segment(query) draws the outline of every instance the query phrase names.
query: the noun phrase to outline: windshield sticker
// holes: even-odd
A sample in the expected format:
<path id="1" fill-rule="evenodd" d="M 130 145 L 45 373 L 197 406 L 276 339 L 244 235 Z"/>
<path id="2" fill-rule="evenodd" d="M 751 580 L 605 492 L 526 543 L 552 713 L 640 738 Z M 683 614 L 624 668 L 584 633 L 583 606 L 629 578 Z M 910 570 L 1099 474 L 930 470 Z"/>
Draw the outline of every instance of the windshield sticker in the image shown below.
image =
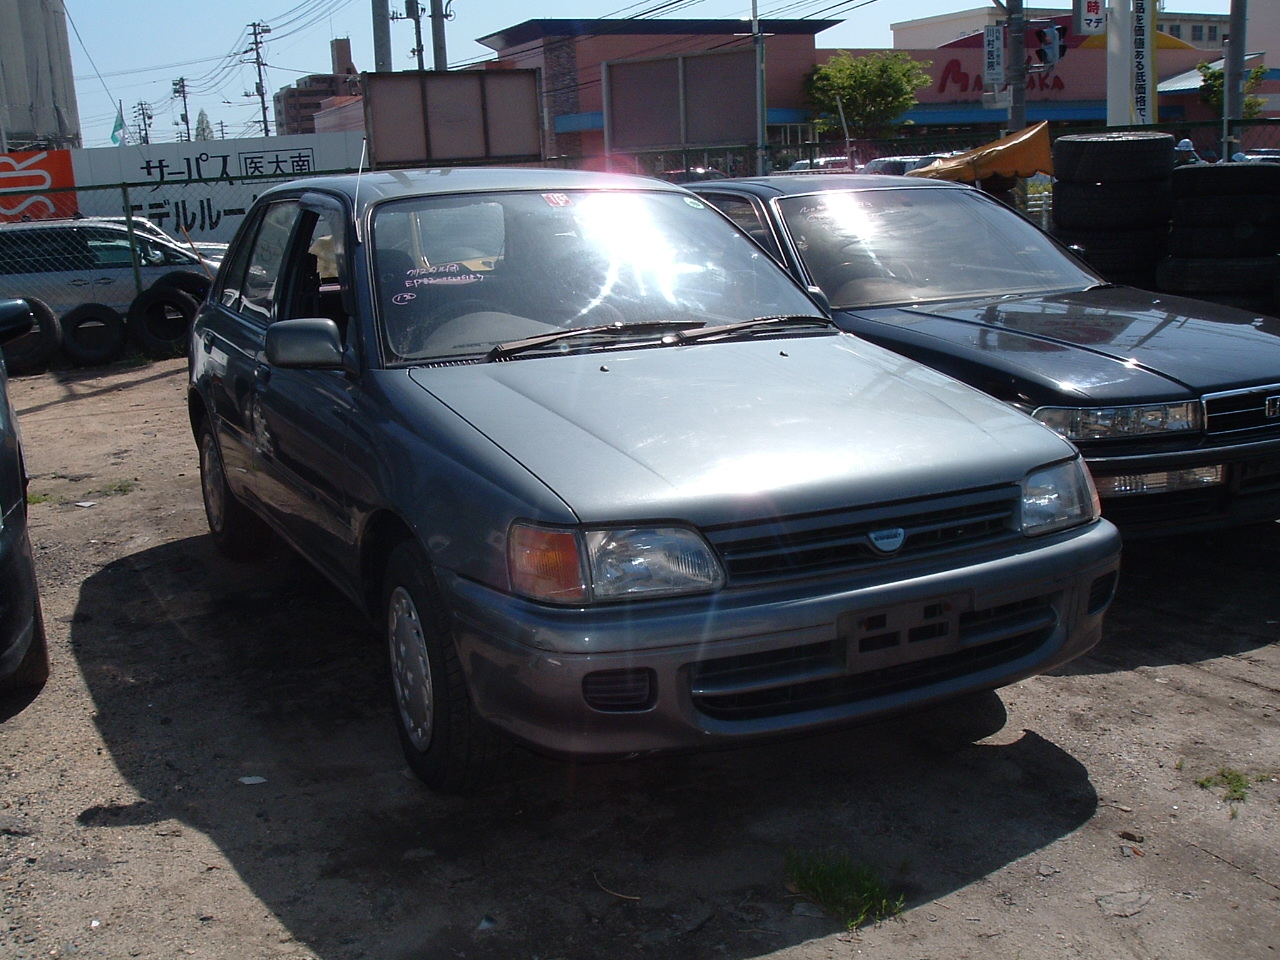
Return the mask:
<path id="1" fill-rule="evenodd" d="M 572 200 L 567 194 L 559 193 L 542 194 L 542 198 L 552 207 L 568 207 L 572 205 Z"/>
<path id="2" fill-rule="evenodd" d="M 684 202 L 689 206 L 696 209 L 705 209 L 705 205 L 697 199 L 689 197 L 685 197 Z"/>

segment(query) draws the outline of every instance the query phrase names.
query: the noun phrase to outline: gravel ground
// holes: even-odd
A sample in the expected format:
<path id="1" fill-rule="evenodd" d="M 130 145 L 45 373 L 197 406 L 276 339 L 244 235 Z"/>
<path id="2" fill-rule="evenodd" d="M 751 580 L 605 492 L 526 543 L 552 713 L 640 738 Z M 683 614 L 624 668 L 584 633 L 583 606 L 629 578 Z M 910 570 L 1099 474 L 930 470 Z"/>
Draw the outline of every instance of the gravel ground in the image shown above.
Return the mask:
<path id="1" fill-rule="evenodd" d="M 1280 949 L 1280 526 L 1127 546 L 1122 586 L 1100 647 L 1064 670 L 1000 691 L 1007 722 L 993 737 L 948 749 L 934 733 L 955 724 L 944 711 L 913 723 L 884 724 L 801 741 L 707 755 L 578 766 L 517 754 L 507 785 L 467 799 L 433 796 L 406 772 L 395 740 L 379 647 L 361 616 L 286 548 L 240 566 L 216 556 L 205 534 L 194 448 L 185 416 L 185 364 L 174 361 L 19 378 L 11 383 L 31 471 L 32 524 L 55 673 L 39 696 L 0 701 L 0 956 L 14 960 L 55 957 L 227 958 L 617 960 L 632 958 L 1142 958 L 1185 960 L 1268 958 Z M 873 869 L 906 900 L 901 918 L 852 931 L 787 889 L 783 864 L 788 851 L 838 851 Z M 1197 785 L 1225 768 L 1246 777 L 1246 800 L 1227 803 L 1225 787 Z"/>

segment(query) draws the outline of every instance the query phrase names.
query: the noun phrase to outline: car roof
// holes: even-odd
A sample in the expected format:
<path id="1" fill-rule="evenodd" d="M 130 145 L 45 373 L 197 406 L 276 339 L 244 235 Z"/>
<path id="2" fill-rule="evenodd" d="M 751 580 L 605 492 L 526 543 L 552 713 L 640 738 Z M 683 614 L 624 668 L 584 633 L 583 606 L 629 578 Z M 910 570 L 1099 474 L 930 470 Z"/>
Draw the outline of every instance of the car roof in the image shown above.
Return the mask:
<path id="1" fill-rule="evenodd" d="M 647 177 L 586 171 L 530 168 L 478 167 L 424 168 L 373 172 L 298 180 L 276 186 L 264 192 L 263 199 L 282 194 L 292 195 L 310 190 L 346 195 L 354 207 L 358 199 L 361 210 L 381 201 L 401 197 L 519 191 L 546 191 L 591 189 L 639 190 L 680 193 L 684 187 Z"/>
<path id="2" fill-rule="evenodd" d="M 6 230 L 11 231 L 17 229 L 25 230 L 34 229 L 38 230 L 73 227 L 96 227 L 127 232 L 127 228 L 123 220 L 115 221 L 104 218 L 84 217 L 82 218 L 59 218 L 23 221 L 15 221 L 0 223 L 0 230 Z"/>
<path id="3" fill-rule="evenodd" d="M 734 178 L 687 185 L 688 189 L 698 192 L 711 191 L 728 187 L 737 187 L 763 198 L 803 195 L 836 190 L 911 189 L 972 189 L 964 185 L 932 179 L 900 176 L 869 174 L 835 174 L 827 173 L 810 175 L 793 173 L 784 175 L 744 178 Z"/>

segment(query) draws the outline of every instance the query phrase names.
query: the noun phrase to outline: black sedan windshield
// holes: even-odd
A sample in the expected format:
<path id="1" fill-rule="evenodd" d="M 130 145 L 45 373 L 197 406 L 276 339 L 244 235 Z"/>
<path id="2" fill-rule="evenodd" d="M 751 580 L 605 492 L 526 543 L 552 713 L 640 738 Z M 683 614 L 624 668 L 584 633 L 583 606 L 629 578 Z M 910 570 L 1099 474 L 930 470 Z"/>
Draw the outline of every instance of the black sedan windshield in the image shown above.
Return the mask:
<path id="1" fill-rule="evenodd" d="M 488 193 L 463 196 L 419 197 L 379 205 L 373 219 L 375 286 L 384 342 L 394 361 L 414 361 L 486 356 L 495 345 L 592 327 L 594 336 L 579 343 L 598 346 L 609 337 L 652 336 L 661 324 L 677 329 L 728 324 L 766 316 L 819 315 L 816 307 L 772 261 L 701 200 L 677 193 L 593 190 L 556 193 Z M 570 342 L 554 336 L 547 343 Z"/>
<path id="2" fill-rule="evenodd" d="M 775 201 L 809 274 L 836 308 L 1083 289 L 1100 282 L 1056 248 L 1047 237 L 1018 215 L 974 191 L 946 189 L 877 189 L 786 197 Z"/>

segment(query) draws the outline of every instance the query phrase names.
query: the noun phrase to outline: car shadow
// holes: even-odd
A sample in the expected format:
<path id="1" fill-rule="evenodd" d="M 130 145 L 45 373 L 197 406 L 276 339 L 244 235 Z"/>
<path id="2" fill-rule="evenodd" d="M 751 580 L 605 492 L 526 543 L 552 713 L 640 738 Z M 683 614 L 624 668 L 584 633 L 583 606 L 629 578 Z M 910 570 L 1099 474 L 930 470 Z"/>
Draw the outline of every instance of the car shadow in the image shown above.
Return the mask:
<path id="1" fill-rule="evenodd" d="M 105 747 L 139 799 L 80 810 L 79 823 L 124 828 L 175 822 L 208 835 L 255 896 L 319 958 L 552 957 L 753 957 L 839 931 L 840 924 L 786 890 L 784 864 L 788 851 L 839 851 L 878 872 L 909 907 L 938 899 L 1059 839 L 1091 818 L 1098 799 L 1082 764 L 1035 731 L 1004 731 L 996 742 L 946 748 L 935 734 L 952 726 L 944 711 L 919 722 L 888 722 L 805 739 L 693 755 L 574 765 L 517 752 L 503 785 L 467 798 L 434 795 L 408 774 L 396 740 L 379 645 L 362 617 L 331 586 L 287 550 L 245 566 L 227 563 L 202 536 L 149 549 L 113 562 L 84 581 L 70 627 L 72 648 L 92 695 Z"/>
<path id="2" fill-rule="evenodd" d="M 1226 530 L 1125 543 L 1117 596 L 1108 612 L 1102 642 L 1089 653 L 1062 668 L 1062 674 L 1097 674 L 1207 660 L 1227 655 L 1242 654 L 1280 641 L 1280 595 L 1275 579 L 1280 566 L 1280 523 L 1264 523 Z"/>

